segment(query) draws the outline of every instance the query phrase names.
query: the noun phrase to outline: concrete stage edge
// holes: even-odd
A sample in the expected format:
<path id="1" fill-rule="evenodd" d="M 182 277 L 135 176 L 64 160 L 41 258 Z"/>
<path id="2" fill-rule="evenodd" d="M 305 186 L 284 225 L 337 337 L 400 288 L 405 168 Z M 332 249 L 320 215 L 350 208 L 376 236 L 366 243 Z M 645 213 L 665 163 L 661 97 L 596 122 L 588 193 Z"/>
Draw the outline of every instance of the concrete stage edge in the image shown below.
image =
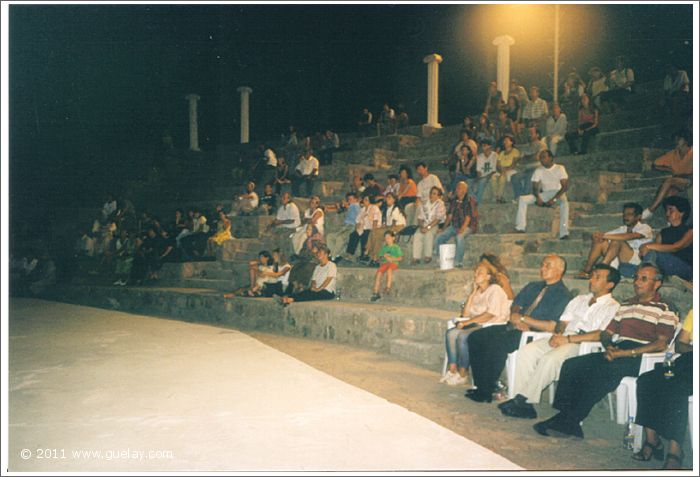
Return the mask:
<path id="1" fill-rule="evenodd" d="M 9 364 L 9 471 L 247 471 L 512 470 L 522 469 L 501 456 L 421 416 L 321 372 L 236 330 L 39 300 L 13 299 L 10 303 Z"/>

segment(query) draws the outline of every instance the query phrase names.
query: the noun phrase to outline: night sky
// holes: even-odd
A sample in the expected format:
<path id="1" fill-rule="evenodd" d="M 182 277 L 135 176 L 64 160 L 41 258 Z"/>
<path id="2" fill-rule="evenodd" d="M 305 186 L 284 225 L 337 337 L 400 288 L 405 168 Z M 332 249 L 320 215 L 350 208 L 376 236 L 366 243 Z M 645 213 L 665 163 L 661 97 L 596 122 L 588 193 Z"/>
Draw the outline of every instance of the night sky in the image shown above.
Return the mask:
<path id="1" fill-rule="evenodd" d="M 440 67 L 440 122 L 453 125 L 467 113 L 475 114 L 482 107 L 487 83 L 496 76 L 496 48 L 490 44 L 494 37 L 507 32 L 517 40 L 511 51 L 512 74 L 526 84 L 550 85 L 554 6 L 529 6 L 538 12 L 527 19 L 517 18 L 522 8 L 505 11 L 506 6 L 473 5 L 257 5 L 14 5 L 10 6 L 10 134 L 12 187 L 74 190 L 72 170 L 92 167 L 103 151 L 159 145 L 163 131 L 169 131 L 179 149 L 188 147 L 186 93 L 200 94 L 199 137 L 204 151 L 239 141 L 239 96 L 237 86 L 251 86 L 251 141 L 278 136 L 292 123 L 305 132 L 330 127 L 341 131 L 352 129 L 363 105 L 378 113 L 383 102 L 404 103 L 414 124 L 425 122 L 426 68 L 421 59 L 432 52 L 445 57 Z M 672 60 L 692 74 L 692 7 L 688 5 L 562 5 L 561 57 L 563 74 L 575 66 L 582 73 L 595 64 L 609 71 L 617 54 L 627 55 L 639 81 L 662 79 L 664 63 Z"/>

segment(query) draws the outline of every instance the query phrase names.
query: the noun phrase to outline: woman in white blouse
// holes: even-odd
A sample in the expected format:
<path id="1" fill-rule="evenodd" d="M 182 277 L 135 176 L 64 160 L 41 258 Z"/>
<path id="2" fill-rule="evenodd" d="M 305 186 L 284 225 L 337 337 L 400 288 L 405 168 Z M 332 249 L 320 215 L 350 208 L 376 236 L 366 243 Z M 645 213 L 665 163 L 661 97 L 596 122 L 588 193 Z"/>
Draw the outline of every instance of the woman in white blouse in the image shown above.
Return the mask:
<path id="1" fill-rule="evenodd" d="M 450 329 L 446 333 L 445 338 L 449 367 L 447 372 L 440 381 L 449 385 L 465 384 L 468 380 L 467 373 L 469 362 L 468 338 L 470 333 L 485 326 L 504 324 L 508 322 L 510 315 L 510 308 L 512 302 L 499 284 L 495 269 L 481 261 L 475 268 L 474 279 L 474 289 L 465 304 L 459 319 L 455 322 L 455 327 Z"/>
<path id="2" fill-rule="evenodd" d="M 365 254 L 367 243 L 371 230 L 381 227 L 382 217 L 381 211 L 377 205 L 371 201 L 374 200 L 367 195 L 362 197 L 360 212 L 357 217 L 355 230 L 350 233 L 349 241 L 344 258 L 351 262 L 359 243 L 361 252 L 360 261 L 369 260 Z"/>
<path id="3" fill-rule="evenodd" d="M 311 225 L 315 226 L 322 239 L 324 235 L 324 231 L 325 215 L 323 210 L 320 206 L 320 198 L 317 196 L 312 196 L 309 201 L 309 207 L 304 213 L 302 223 L 291 236 L 293 251 L 295 254 L 299 254 L 307 238 L 306 231 L 307 225 Z"/>
<path id="4" fill-rule="evenodd" d="M 390 230 L 397 233 L 403 229 L 406 225 L 406 219 L 403 212 L 397 203 L 398 201 L 396 194 L 391 193 L 385 194 L 386 208 L 383 219 L 383 226 L 371 230 L 368 239 L 365 255 L 371 258 L 370 265 L 378 265 L 378 254 L 384 242 L 384 233 Z"/>
<path id="5" fill-rule="evenodd" d="M 422 257 L 425 263 L 429 263 L 432 259 L 433 242 L 438 230 L 438 224 L 445 222 L 446 218 L 446 208 L 442 199 L 443 191 L 439 188 L 435 186 L 430 189 L 429 200 L 421 203 L 418 207 L 417 217 L 419 228 L 413 236 L 412 262 L 414 265 L 419 263 Z"/>

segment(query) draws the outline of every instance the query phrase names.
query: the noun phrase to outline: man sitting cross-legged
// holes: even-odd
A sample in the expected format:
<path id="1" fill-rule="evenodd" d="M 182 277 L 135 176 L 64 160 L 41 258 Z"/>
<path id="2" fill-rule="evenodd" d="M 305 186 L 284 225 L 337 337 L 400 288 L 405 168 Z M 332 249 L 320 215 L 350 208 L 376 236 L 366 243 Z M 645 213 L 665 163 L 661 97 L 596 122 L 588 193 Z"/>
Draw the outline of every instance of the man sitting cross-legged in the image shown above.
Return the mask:
<path id="1" fill-rule="evenodd" d="M 534 341 L 517 351 L 514 383 L 509 383 L 513 388 L 514 398 L 498 405 L 503 414 L 510 417 L 536 418 L 537 414 L 532 403 L 539 403 L 542 391 L 558 379 L 560 369 L 565 360 L 578 355 L 581 341 L 599 341 L 601 330 L 605 329 L 614 316 L 620 306 L 611 294 L 621 277 L 617 270 L 605 264 L 597 264 L 593 269 L 589 282 L 590 293 L 579 295 L 570 301 L 555 328 L 555 333 L 551 338 Z"/>
<path id="2" fill-rule="evenodd" d="M 600 336 L 600 341 L 605 347 L 605 352 L 593 353 L 565 360 L 561 370 L 553 407 L 561 412 L 549 419 L 533 425 L 536 432 L 544 436 L 573 437 L 584 438 L 580 423 L 587 417 L 594 405 L 609 393 L 616 389 L 624 376 L 638 376 L 642 354 L 665 350 L 673 337 L 675 329 L 679 322 L 679 316 L 658 296 L 658 289 L 662 286 L 663 274 L 654 265 L 643 263 L 637 270 L 634 281 L 635 297 L 621 305 L 613 319 Z"/>
<path id="3" fill-rule="evenodd" d="M 618 269 L 623 276 L 632 277 L 641 260 L 639 250 L 642 245 L 653 240 L 653 230 L 649 225 L 641 222 L 642 206 L 636 203 L 625 203 L 623 207 L 622 221 L 624 225 L 606 233 L 594 232 L 591 237 L 592 242 L 587 261 L 582 270 L 575 278 L 582 279 L 589 279 L 593 265 L 602 257 L 602 263 L 611 264 Z"/>
<path id="4" fill-rule="evenodd" d="M 517 349 L 523 331 L 554 331 L 555 326 L 566 306 L 571 299 L 571 293 L 563 283 L 562 278 L 566 270 L 566 261 L 558 255 L 552 254 L 545 257 L 539 270 L 542 280 L 529 283 L 518 293 L 512 303 L 509 324 L 504 326 L 494 326 L 475 331 L 468 338 L 469 355 L 473 379 L 476 389 L 467 392 L 467 397 L 477 402 L 491 402 L 496 383 L 504 367 L 508 353 Z"/>

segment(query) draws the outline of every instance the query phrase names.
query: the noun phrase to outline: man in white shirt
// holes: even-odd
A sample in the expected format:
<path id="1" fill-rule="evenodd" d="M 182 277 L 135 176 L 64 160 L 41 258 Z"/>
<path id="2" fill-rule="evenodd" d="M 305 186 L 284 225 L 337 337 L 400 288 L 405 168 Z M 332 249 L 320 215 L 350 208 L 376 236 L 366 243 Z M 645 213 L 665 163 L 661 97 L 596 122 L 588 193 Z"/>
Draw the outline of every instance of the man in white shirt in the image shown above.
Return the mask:
<path id="1" fill-rule="evenodd" d="M 278 227 L 281 229 L 289 229 L 293 230 L 301 225 L 300 214 L 299 210 L 296 204 L 291 201 L 290 192 L 284 192 L 281 198 L 281 204 L 276 213 L 276 217 L 271 224 L 271 227 Z"/>
<path id="2" fill-rule="evenodd" d="M 642 208 L 640 204 L 630 202 L 623 205 L 623 226 L 617 228 L 606 233 L 594 232 L 591 237 L 592 242 L 587 261 L 582 270 L 575 278 L 588 279 L 593 266 L 599 258 L 603 257 L 601 263 L 610 265 L 619 269 L 622 276 L 633 277 L 637 267 L 641 262 L 639 248 L 644 244 L 653 241 L 653 230 L 649 225 L 641 222 L 642 214 Z"/>
<path id="3" fill-rule="evenodd" d="M 250 215 L 259 206 L 259 198 L 255 190 L 255 182 L 249 181 L 246 185 L 246 192 L 240 195 L 233 201 L 230 215 Z"/>
<path id="4" fill-rule="evenodd" d="M 292 179 L 293 196 L 299 196 L 301 183 L 305 184 L 306 194 L 309 197 L 313 195 L 313 185 L 315 180 L 318 176 L 319 170 L 319 163 L 318 158 L 314 157 L 311 151 L 307 151 L 304 155 L 300 155 L 298 163 L 295 169 L 295 173 Z"/>
<path id="5" fill-rule="evenodd" d="M 482 204 L 482 196 L 487 186 L 491 181 L 491 176 L 497 172 L 498 156 L 492 149 L 492 141 L 488 138 L 483 138 L 480 142 L 482 152 L 477 155 L 476 167 L 477 179 L 468 179 L 469 191 L 477 191 L 473 194 L 478 204 Z"/>
<path id="6" fill-rule="evenodd" d="M 601 332 L 606 328 L 621 306 L 611 295 L 620 278 L 618 271 L 608 265 L 598 264 L 594 268 L 589 281 L 590 293 L 578 296 L 571 300 L 564 311 L 555 329 L 555 334 L 549 338 L 533 341 L 517 351 L 517 357 L 513 392 L 516 397 L 497 406 L 503 414 L 510 417 L 536 418 L 537 414 L 532 404 L 539 403 L 542 391 L 558 379 L 562 364 L 570 357 L 578 356 L 580 343 L 586 341 L 599 341 Z"/>
<path id="7" fill-rule="evenodd" d="M 567 131 L 567 116 L 562 112 L 559 104 L 555 103 L 552 107 L 552 113 L 546 122 L 546 135 L 544 139 L 548 149 L 552 152 L 553 156 L 556 156 L 557 144 L 564 138 Z"/>
<path id="8" fill-rule="evenodd" d="M 437 187 L 444 193 L 445 190 L 439 178 L 435 175 L 429 173 L 427 166 L 424 161 L 416 164 L 416 172 L 421 178 L 417 185 L 417 202 L 406 205 L 405 212 L 408 224 L 412 225 L 415 224 L 417 207 L 422 203 L 427 203 L 430 199 L 430 195 L 432 187 Z"/>
<path id="9" fill-rule="evenodd" d="M 522 233 L 526 232 L 527 220 L 527 205 L 535 204 L 541 207 L 552 207 L 558 203 L 560 210 L 559 239 L 568 239 L 569 235 L 568 227 L 569 215 L 569 206 L 566 194 L 568 187 L 568 175 L 563 165 L 555 165 L 553 156 L 549 150 L 542 150 L 539 157 L 541 166 L 536 169 L 532 177 L 532 194 L 520 196 L 518 200 L 518 209 L 516 219 L 515 231 Z"/>

